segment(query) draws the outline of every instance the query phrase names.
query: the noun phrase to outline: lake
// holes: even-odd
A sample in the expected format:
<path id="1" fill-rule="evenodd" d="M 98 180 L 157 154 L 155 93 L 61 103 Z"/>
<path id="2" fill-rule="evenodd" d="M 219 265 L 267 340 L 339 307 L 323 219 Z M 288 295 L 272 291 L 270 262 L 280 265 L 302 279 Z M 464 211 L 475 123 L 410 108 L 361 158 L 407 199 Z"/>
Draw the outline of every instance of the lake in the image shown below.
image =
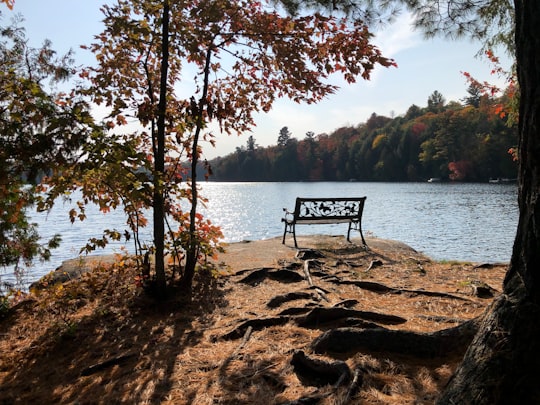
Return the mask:
<path id="1" fill-rule="evenodd" d="M 219 183 L 209 182 L 202 184 L 202 194 L 210 200 L 201 212 L 222 228 L 226 242 L 263 239 L 281 236 L 283 232 L 282 216 L 284 207 L 293 210 L 296 197 L 354 197 L 367 196 L 363 219 L 364 235 L 401 241 L 437 260 L 452 260 L 482 262 L 509 262 L 518 221 L 517 186 L 513 184 L 411 183 L 318 182 L 294 183 Z M 61 234 L 63 241 L 61 247 L 53 252 L 52 261 L 45 263 L 38 263 L 28 274 L 24 282 L 31 282 L 59 266 L 63 261 L 77 256 L 80 249 L 91 236 L 99 236 L 103 229 L 116 227 L 124 230 L 124 217 L 122 212 L 103 214 L 96 209 L 88 209 L 88 219 L 82 223 L 71 224 L 68 218 L 69 204 L 60 202 L 49 214 L 32 214 L 33 220 L 40 225 L 40 232 L 46 238 L 55 233 Z M 297 235 L 319 234 L 346 235 L 347 224 L 298 226 Z M 1 280 L 13 282 L 13 275 L 4 271 Z M 106 253 L 120 250 L 120 246 L 116 244 L 107 248 Z M 151 241 L 149 229 L 145 237 Z"/>

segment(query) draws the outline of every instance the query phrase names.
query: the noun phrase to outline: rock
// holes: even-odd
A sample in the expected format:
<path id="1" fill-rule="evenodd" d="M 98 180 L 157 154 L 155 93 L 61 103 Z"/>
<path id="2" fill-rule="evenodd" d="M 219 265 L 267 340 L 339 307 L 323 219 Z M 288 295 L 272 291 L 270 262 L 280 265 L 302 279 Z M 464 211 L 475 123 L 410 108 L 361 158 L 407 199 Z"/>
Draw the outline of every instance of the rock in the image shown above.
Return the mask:
<path id="1" fill-rule="evenodd" d="M 30 290 L 36 289 L 37 290 L 46 288 L 53 285 L 66 282 L 71 280 L 80 278 L 84 274 L 100 266 L 112 264 L 119 260 L 120 255 L 113 254 L 109 255 L 89 256 L 81 256 L 78 258 L 64 261 L 58 268 L 44 276 L 39 280 L 30 285 Z"/>
<path id="2" fill-rule="evenodd" d="M 493 288 L 487 284 L 481 281 L 477 280 L 473 280 L 470 284 L 472 291 L 471 295 L 478 296 L 476 297 L 483 298 L 492 298 L 497 291 Z"/>

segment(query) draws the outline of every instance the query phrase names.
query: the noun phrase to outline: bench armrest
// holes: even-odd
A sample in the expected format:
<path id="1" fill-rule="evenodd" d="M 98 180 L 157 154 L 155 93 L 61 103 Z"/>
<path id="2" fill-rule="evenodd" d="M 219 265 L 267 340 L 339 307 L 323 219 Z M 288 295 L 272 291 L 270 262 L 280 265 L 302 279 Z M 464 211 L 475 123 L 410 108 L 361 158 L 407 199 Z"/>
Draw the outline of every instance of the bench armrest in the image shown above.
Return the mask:
<path id="1" fill-rule="evenodd" d="M 293 219 L 294 217 L 294 212 L 289 211 L 287 208 L 283 208 L 284 214 L 285 212 L 285 216 L 286 217 L 282 218 L 282 221 L 289 221 Z"/>

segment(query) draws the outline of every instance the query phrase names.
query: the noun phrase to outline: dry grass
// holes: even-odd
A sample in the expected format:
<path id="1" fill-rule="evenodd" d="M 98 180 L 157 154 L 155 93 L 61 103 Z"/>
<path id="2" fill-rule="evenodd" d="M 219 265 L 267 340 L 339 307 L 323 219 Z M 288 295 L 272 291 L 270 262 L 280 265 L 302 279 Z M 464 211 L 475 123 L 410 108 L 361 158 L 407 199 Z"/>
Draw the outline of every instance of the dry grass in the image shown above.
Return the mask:
<path id="1" fill-rule="evenodd" d="M 299 349 L 314 357 L 330 360 L 327 356 L 317 356 L 310 352 L 310 343 L 330 326 L 303 328 L 292 322 L 253 331 L 248 339 L 222 340 L 222 336 L 236 327 L 241 321 L 275 316 L 286 308 L 316 305 L 329 307 L 349 298 L 357 300 L 356 309 L 400 316 L 407 319 L 407 323 L 385 327 L 418 332 L 428 332 L 455 326 L 458 322 L 479 316 L 491 300 L 471 296 L 470 282 L 477 279 L 500 291 L 506 267 L 502 265 L 479 269 L 469 263 L 436 263 L 407 248 L 382 241 L 367 241 L 372 249 L 367 252 L 338 238 L 321 238 L 302 241 L 324 252 L 318 271 L 347 280 L 370 281 L 409 291 L 401 294 L 381 294 L 361 289 L 351 284 L 341 286 L 313 275 L 314 283 L 328 291 L 326 301 L 295 300 L 270 310 L 265 304 L 273 297 L 293 291 L 309 291 L 307 282 L 285 283 L 267 279 L 253 286 L 238 282 L 248 273 L 236 274 L 239 270 L 265 266 L 278 267 L 296 262 L 293 249 L 285 250 L 278 241 L 231 246 L 219 271 L 224 274 L 218 280 L 201 276 L 197 281 L 192 301 L 178 295 L 164 303 L 156 303 L 134 285 L 135 272 L 129 268 L 103 268 L 61 287 L 52 287 L 18 304 L 0 323 L 0 403 L 73 403 L 202 404 L 273 404 L 286 403 L 306 396 L 328 394 L 320 400 L 320 404 L 343 404 L 349 394 L 347 385 L 338 388 L 303 386 L 290 363 L 292 353 Z M 420 359 L 405 355 L 380 352 L 359 352 L 340 357 L 352 370 L 362 370 L 362 385 L 346 403 L 371 404 L 432 404 L 461 359 L 451 355 L 444 358 Z M 462 299 L 432 297 L 415 294 L 414 289 L 449 293 Z M 380 260 L 383 264 L 366 271 L 373 260 Z"/>

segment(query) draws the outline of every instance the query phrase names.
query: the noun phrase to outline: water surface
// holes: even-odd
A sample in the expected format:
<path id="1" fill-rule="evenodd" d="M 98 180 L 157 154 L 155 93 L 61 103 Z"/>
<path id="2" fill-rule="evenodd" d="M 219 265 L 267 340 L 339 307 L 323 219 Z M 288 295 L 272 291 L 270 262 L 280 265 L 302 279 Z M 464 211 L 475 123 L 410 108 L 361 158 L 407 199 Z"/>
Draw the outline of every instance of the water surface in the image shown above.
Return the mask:
<path id="1" fill-rule="evenodd" d="M 437 260 L 453 260 L 483 262 L 509 262 L 518 219 L 517 186 L 512 184 L 385 183 L 342 182 L 286 183 L 209 183 L 202 184 L 202 194 L 209 200 L 202 212 L 216 224 L 221 226 L 227 242 L 264 239 L 283 235 L 282 215 L 284 206 L 293 210 L 296 197 L 354 197 L 367 196 L 363 219 L 364 235 L 401 241 Z M 53 252 L 52 260 L 47 263 L 37 263 L 26 279 L 31 282 L 59 266 L 62 261 L 75 257 L 90 237 L 100 235 L 103 229 L 110 228 L 125 229 L 123 212 L 103 214 L 94 208 L 88 209 L 88 220 L 70 224 L 67 213 L 72 205 L 60 202 L 49 214 L 33 214 L 35 221 L 39 223 L 42 234 L 45 238 L 55 233 L 62 234 L 63 245 Z M 347 224 L 327 225 L 297 226 L 297 234 L 346 234 Z M 119 251 L 121 245 L 115 244 L 107 248 L 105 252 Z M 1 279 L 11 282 L 13 275 L 5 271 Z M 143 232 L 147 241 L 151 240 L 150 230 Z"/>

